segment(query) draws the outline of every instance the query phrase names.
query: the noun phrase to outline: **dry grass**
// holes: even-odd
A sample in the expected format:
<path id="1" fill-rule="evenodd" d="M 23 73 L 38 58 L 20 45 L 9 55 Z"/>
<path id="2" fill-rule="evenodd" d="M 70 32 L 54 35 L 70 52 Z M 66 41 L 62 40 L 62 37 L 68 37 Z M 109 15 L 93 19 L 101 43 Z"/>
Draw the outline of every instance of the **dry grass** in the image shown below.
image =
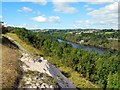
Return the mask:
<path id="1" fill-rule="evenodd" d="M 19 55 L 17 50 L 9 48 L 9 47 L 2 45 L 0 45 L 1 48 L 2 46 L 2 55 L 1 53 L 2 57 L 2 87 L 5 88 L 10 88 L 14 85 L 16 78 L 18 74 L 19 65 L 18 61 L 18 57 Z"/>

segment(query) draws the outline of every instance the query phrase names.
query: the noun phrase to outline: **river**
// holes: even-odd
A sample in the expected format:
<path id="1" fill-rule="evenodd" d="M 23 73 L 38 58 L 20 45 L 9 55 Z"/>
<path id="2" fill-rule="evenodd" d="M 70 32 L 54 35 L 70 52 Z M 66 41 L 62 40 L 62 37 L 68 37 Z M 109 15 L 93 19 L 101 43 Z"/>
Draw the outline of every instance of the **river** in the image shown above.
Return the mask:
<path id="1" fill-rule="evenodd" d="M 103 54 L 108 51 L 100 48 L 99 48 L 87 45 L 77 44 L 72 42 L 68 42 L 60 39 L 58 39 L 58 42 L 63 43 L 61 42 L 66 42 L 71 45 L 75 48 L 82 49 L 88 51 L 93 51 L 100 54 Z"/>

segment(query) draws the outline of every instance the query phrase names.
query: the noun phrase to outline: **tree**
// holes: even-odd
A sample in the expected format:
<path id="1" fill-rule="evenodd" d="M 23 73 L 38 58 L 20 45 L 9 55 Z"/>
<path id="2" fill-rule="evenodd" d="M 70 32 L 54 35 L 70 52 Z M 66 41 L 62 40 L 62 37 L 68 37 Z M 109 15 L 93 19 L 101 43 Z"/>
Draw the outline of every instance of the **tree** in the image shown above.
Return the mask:
<path id="1" fill-rule="evenodd" d="M 119 87 L 120 89 L 118 77 L 118 73 L 112 74 L 110 73 L 108 76 L 107 82 L 108 80 L 107 87 L 108 88 L 118 88 Z"/>

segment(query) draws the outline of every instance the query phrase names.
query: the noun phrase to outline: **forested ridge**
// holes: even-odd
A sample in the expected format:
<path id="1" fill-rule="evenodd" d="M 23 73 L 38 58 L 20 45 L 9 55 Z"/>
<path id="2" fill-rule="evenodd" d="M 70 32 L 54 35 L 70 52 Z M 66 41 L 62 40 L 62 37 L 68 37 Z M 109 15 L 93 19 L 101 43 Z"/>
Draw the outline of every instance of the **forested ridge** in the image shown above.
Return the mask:
<path id="1" fill-rule="evenodd" d="M 56 38 L 53 37 L 49 34 L 47 34 L 39 32 L 35 32 L 28 30 L 27 30 L 24 28 L 14 28 L 15 31 L 11 31 L 15 33 L 19 36 L 19 38 L 30 44 L 34 47 L 42 51 L 43 51 L 44 54 L 42 55 L 52 57 L 53 59 L 49 61 L 58 67 L 62 65 L 65 66 L 69 67 L 76 71 L 80 73 L 86 78 L 90 81 L 96 84 L 98 84 L 103 88 L 116 88 L 120 87 L 118 77 L 118 73 L 120 62 L 118 53 L 106 53 L 101 55 L 97 53 L 93 52 L 83 51 L 85 50 L 77 49 L 73 48 L 72 46 L 66 43 L 59 43 Z"/>

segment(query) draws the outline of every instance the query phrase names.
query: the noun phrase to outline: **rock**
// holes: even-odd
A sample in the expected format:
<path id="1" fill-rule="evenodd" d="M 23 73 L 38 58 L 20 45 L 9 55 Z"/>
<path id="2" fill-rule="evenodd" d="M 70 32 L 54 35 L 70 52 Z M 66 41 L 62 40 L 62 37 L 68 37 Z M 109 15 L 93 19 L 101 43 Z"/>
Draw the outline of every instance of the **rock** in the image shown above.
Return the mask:
<path id="1" fill-rule="evenodd" d="M 23 78 L 25 82 L 25 84 L 28 84 L 35 88 L 54 88 L 59 87 L 64 88 L 68 87 L 66 88 L 75 88 L 75 86 L 61 73 L 55 66 L 51 64 L 46 60 L 45 61 L 43 57 L 41 57 L 41 58 L 37 60 L 31 56 L 29 55 L 31 54 L 23 53 L 21 58 L 20 59 L 23 63 L 22 67 L 25 73 L 26 72 L 30 70 L 31 72 L 28 73 L 30 74 L 25 75 L 25 78 Z M 53 78 L 54 81 L 55 79 L 55 85 L 51 85 L 50 83 Z M 49 75 L 48 81 L 46 80 L 45 80 Z M 57 78 L 59 74 L 59 76 L 61 77 Z M 44 84 L 43 82 L 44 80 Z M 50 79 L 50 82 L 49 81 Z"/>
<path id="2" fill-rule="evenodd" d="M 44 58 L 42 57 L 39 59 L 44 60 Z"/>
<path id="3" fill-rule="evenodd" d="M 50 88 L 54 88 L 53 85 L 50 85 Z"/>
<path id="4" fill-rule="evenodd" d="M 41 88 L 49 88 L 49 86 L 45 83 L 44 82 L 41 86 Z"/>
<path id="5" fill-rule="evenodd" d="M 36 82 L 36 86 L 39 86 L 41 84 L 37 83 Z"/>

